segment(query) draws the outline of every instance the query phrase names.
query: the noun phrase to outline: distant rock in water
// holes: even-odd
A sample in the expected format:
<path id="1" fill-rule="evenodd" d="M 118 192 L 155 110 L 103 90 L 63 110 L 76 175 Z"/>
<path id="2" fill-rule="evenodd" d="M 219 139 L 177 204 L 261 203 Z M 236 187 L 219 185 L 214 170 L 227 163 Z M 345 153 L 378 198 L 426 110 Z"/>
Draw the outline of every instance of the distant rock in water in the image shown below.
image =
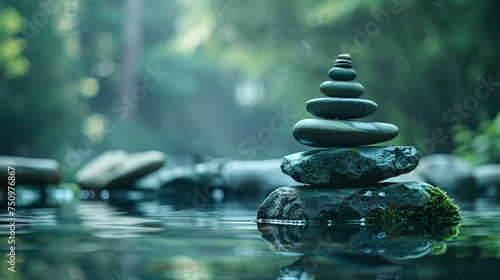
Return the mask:
<path id="1" fill-rule="evenodd" d="M 6 182 L 9 176 L 7 172 L 9 166 L 15 169 L 15 184 L 31 184 L 36 185 L 55 184 L 59 183 L 61 179 L 60 166 L 57 161 L 50 159 L 41 159 L 7 156 L 0 156 L 0 174 L 0 180 Z"/>
<path id="2" fill-rule="evenodd" d="M 101 189 L 105 188 L 109 189 L 124 188 L 130 187 L 134 181 L 153 171 L 157 170 L 165 163 L 166 157 L 164 153 L 157 151 L 148 151 L 128 154 L 120 150 L 113 150 L 102 154 L 90 161 L 76 173 L 75 178 L 76 183 L 85 188 L 96 189 Z"/>
<path id="3" fill-rule="evenodd" d="M 443 189 L 457 194 L 463 197 L 474 197 L 476 193 L 476 186 L 474 176 L 474 168 L 463 159 L 455 155 L 443 154 L 435 154 L 426 156 L 421 159 L 420 164 L 417 169 L 418 174 L 423 177 L 425 181 L 433 185 L 438 186 Z"/>
<path id="4" fill-rule="evenodd" d="M 233 193 L 239 197 L 246 196 L 253 196 L 262 193 L 268 194 L 280 186 L 294 184 L 294 180 L 281 172 L 280 167 L 281 159 L 261 160 L 245 161 L 222 159 L 214 159 L 207 162 L 185 165 L 166 166 L 138 180 L 134 184 L 134 188 L 139 189 L 156 189 L 163 188 L 164 190 L 177 188 L 180 191 L 186 191 L 191 192 L 194 187 L 201 188 L 202 192 L 209 192 L 216 188 L 220 188 L 226 191 Z M 205 190 L 209 187 L 211 190 Z"/>
<path id="5" fill-rule="evenodd" d="M 478 188 L 485 191 L 488 195 L 493 196 L 500 196 L 500 164 L 484 164 L 486 165 L 481 165 L 475 168 L 474 173 L 475 182 L 477 183 Z"/>

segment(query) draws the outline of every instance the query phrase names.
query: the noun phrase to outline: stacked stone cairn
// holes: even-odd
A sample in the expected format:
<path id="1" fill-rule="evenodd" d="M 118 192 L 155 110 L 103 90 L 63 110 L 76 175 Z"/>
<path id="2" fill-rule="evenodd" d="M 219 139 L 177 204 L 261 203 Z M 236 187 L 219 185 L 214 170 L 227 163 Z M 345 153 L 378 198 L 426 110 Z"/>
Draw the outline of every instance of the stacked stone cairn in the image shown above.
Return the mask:
<path id="1" fill-rule="evenodd" d="M 412 146 L 368 146 L 390 140 L 396 137 L 399 131 L 394 124 L 375 122 L 365 122 L 357 120 L 374 114 L 378 107 L 374 101 L 358 98 L 364 94 L 364 87 L 356 81 L 356 72 L 352 67 L 351 56 L 347 54 L 340 54 L 328 74 L 330 81 L 323 82 L 320 86 L 320 91 L 327 97 L 311 99 L 306 104 L 306 111 L 319 118 L 299 120 L 293 128 L 293 136 L 298 142 L 311 147 L 320 148 L 288 155 L 283 158 L 281 165 L 282 171 L 304 185 L 278 188 L 269 195 L 257 212 L 257 223 L 281 223 L 288 224 L 340 219 L 368 219 L 376 214 L 384 214 L 386 209 L 398 209 L 402 213 L 423 213 L 425 209 L 443 209 L 442 214 L 450 216 L 451 224 L 456 224 L 459 216 L 459 210 L 442 190 L 422 182 L 379 182 L 414 170 L 418 164 L 419 158 L 418 151 Z M 430 201 L 443 201 L 438 205 L 429 205 Z M 413 218 L 404 216 L 406 220 Z M 440 198 L 435 200 L 432 196 Z"/>
<path id="2" fill-rule="evenodd" d="M 418 153 L 414 147 L 382 146 L 363 146 L 387 141 L 396 137 L 399 131 L 395 125 L 386 123 L 374 122 L 364 122 L 353 120 L 371 116 L 378 108 L 376 103 L 370 100 L 358 98 L 364 94 L 364 87 L 359 83 L 354 81 L 356 77 L 356 71 L 352 68 L 351 57 L 347 54 L 340 54 L 328 74 L 331 81 L 325 81 L 320 86 L 320 91 L 327 97 L 311 99 L 306 104 L 306 110 L 320 119 L 304 119 L 295 124 L 293 131 L 294 138 L 299 142 L 308 146 L 322 148 L 330 148 L 325 150 L 315 150 L 289 155 L 284 158 L 282 164 L 282 171 L 299 182 L 315 185 L 320 185 L 337 188 L 347 188 L 355 186 L 366 186 L 413 170 L 418 165 Z"/>

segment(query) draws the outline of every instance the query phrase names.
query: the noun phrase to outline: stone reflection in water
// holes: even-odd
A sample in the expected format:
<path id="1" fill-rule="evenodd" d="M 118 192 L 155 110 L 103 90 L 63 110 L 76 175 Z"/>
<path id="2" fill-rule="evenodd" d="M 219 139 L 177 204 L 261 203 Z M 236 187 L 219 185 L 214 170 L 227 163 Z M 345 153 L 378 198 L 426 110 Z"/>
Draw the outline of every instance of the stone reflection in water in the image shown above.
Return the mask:
<path id="1" fill-rule="evenodd" d="M 301 256 L 294 264 L 280 268 L 278 280 L 291 280 L 295 279 L 300 280 L 311 280 L 332 279 L 333 275 L 337 279 L 417 279 L 417 272 L 415 268 L 409 266 L 392 264 L 391 262 L 380 257 L 374 257 L 358 256 L 350 254 L 338 254 L 323 258 L 319 258 L 308 255 Z"/>
<path id="2" fill-rule="evenodd" d="M 412 279 L 416 278 L 415 268 L 397 265 L 390 262 L 417 258 L 427 255 L 436 255 L 444 253 L 446 249 L 445 241 L 450 239 L 458 234 L 458 227 L 448 228 L 438 232 L 421 232 L 408 230 L 399 232 L 389 229 L 374 230 L 365 226 L 307 227 L 302 227 L 282 225 L 258 224 L 258 229 L 262 237 L 270 246 L 271 250 L 279 254 L 289 255 L 298 254 L 302 255 L 300 259 L 290 266 L 282 268 L 280 272 L 282 279 L 327 279 L 329 275 L 336 275 L 340 273 L 357 278 L 379 279 L 378 275 L 388 279 Z"/>
<path id="3" fill-rule="evenodd" d="M 168 279 L 183 280 L 194 280 L 209 279 L 209 275 L 207 274 L 207 270 L 205 266 L 199 263 L 191 258 L 187 256 L 177 256 L 170 260 L 170 266 L 164 269 L 164 274 Z"/>
<path id="4" fill-rule="evenodd" d="M 132 217 L 128 215 L 124 215 L 124 212 L 120 212 L 112 206 L 108 204 L 100 202 L 93 202 L 95 203 L 81 204 L 77 205 L 75 210 L 81 220 L 81 224 L 84 228 L 91 229 L 92 235 L 101 238 L 111 238 L 115 239 L 135 237 L 145 236 L 149 233 L 162 231 L 163 229 L 157 226 L 147 226 L 150 225 L 159 224 L 160 220 L 137 217 Z"/>

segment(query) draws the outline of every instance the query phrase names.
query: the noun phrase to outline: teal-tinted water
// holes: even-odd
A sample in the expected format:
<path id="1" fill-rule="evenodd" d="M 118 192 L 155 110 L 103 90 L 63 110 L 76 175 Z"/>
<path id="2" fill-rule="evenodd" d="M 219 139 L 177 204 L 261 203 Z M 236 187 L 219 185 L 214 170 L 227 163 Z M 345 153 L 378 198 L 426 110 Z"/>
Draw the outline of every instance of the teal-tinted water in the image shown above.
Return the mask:
<path id="1" fill-rule="evenodd" d="M 7 260 L 9 231 L 8 226 L 1 227 L 1 279 L 76 279 L 81 280 L 212 279 L 497 279 L 500 260 L 500 206 L 499 200 L 479 199 L 472 202 L 456 201 L 462 208 L 464 219 L 457 236 L 450 235 L 446 240 L 439 240 L 425 233 L 372 232 L 359 225 L 331 228 L 281 228 L 263 225 L 259 227 L 253 220 L 262 197 L 249 200 L 230 200 L 207 205 L 202 200 L 190 208 L 181 203 L 156 199 L 123 205 L 99 201 L 85 201 L 56 208 L 16 209 L 15 273 L 10 272 Z M 2 211 L 2 224 L 7 225 L 7 213 Z"/>

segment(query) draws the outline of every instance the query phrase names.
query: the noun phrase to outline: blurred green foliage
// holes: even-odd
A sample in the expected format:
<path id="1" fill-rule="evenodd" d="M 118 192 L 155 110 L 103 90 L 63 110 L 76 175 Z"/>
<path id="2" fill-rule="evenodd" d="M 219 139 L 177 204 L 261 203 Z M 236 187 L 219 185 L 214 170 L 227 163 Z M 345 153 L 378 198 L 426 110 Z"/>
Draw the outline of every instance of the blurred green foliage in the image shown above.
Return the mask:
<path id="1" fill-rule="evenodd" d="M 19 77 L 25 75 L 29 68 L 29 62 L 21 53 L 25 47 L 25 42 L 23 39 L 14 37 L 21 31 L 22 24 L 22 20 L 17 10 L 9 6 L 5 6 L 0 4 L 0 68 L 2 79 Z"/>
<path id="2" fill-rule="evenodd" d="M 492 120 L 485 120 L 480 123 L 476 129 L 471 129 L 470 127 L 463 125 L 458 125 L 454 127 L 455 131 L 455 134 L 453 139 L 457 146 L 453 153 L 460 156 L 461 156 L 470 162 L 477 165 L 489 163 L 500 163 L 500 113 Z"/>
<path id="3" fill-rule="evenodd" d="M 2 130 L 2 135 L 0 153 L 39 157 L 56 157 L 56 152 L 65 142 L 78 138 L 79 128 L 75 126 L 85 116 L 89 114 L 88 107 L 81 93 L 81 83 L 85 76 L 79 60 L 81 51 L 78 31 L 63 25 L 66 18 L 64 9 L 46 11 L 32 1 L 27 0 L 7 1 L 1 0 L 0 7 L 4 8 L 0 11 L 0 21 L 10 22 L 6 24 L 0 24 L 3 34 L 10 34 L 0 38 L 0 45 L 9 44 L 9 52 L 1 52 L 4 59 L 0 59 L 0 69 L 4 69 L 0 82 L 0 126 Z M 11 41 L 22 42 L 16 45 Z"/>
<path id="4" fill-rule="evenodd" d="M 74 169 L 104 150 L 121 149 L 132 151 L 155 149 L 179 156 L 199 151 L 222 157 L 249 158 L 250 153 L 243 153 L 241 147 L 253 148 L 256 158 L 272 158 L 308 148 L 296 143 L 291 134 L 293 124 L 301 118 L 311 117 L 303 107 L 308 99 L 320 97 L 319 84 L 328 79 L 327 74 L 338 53 L 349 52 L 360 83 L 366 88 L 364 98 L 378 102 L 379 110 L 366 120 L 392 122 L 400 128 L 400 135 L 388 144 L 416 145 L 431 137 L 434 129 L 443 129 L 445 141 L 436 144 L 433 152 L 451 152 L 454 147 L 452 125 L 476 127 L 485 120 L 492 119 L 499 111 L 500 98 L 497 83 L 500 79 L 498 68 L 500 38 L 495 28 L 500 3 L 492 0 L 477 2 L 454 0 L 415 1 L 397 0 L 382 1 L 224 0 L 201 1 L 189 0 L 168 1 L 158 0 L 118 1 L 76 0 L 14 1 L 0 0 L 0 127 L 2 134 L 0 154 L 54 158 Z M 125 100 L 141 87 L 152 69 L 168 74 L 142 93 L 139 101 L 126 105 Z M 479 100 L 474 110 L 460 111 L 457 106 L 468 108 L 467 100 L 485 80 L 495 81 L 486 88 L 490 93 L 487 100 Z M 284 107 L 293 116 L 283 122 L 284 128 L 269 134 L 269 123 Z M 252 147 L 250 141 L 260 135 L 269 137 Z"/>

